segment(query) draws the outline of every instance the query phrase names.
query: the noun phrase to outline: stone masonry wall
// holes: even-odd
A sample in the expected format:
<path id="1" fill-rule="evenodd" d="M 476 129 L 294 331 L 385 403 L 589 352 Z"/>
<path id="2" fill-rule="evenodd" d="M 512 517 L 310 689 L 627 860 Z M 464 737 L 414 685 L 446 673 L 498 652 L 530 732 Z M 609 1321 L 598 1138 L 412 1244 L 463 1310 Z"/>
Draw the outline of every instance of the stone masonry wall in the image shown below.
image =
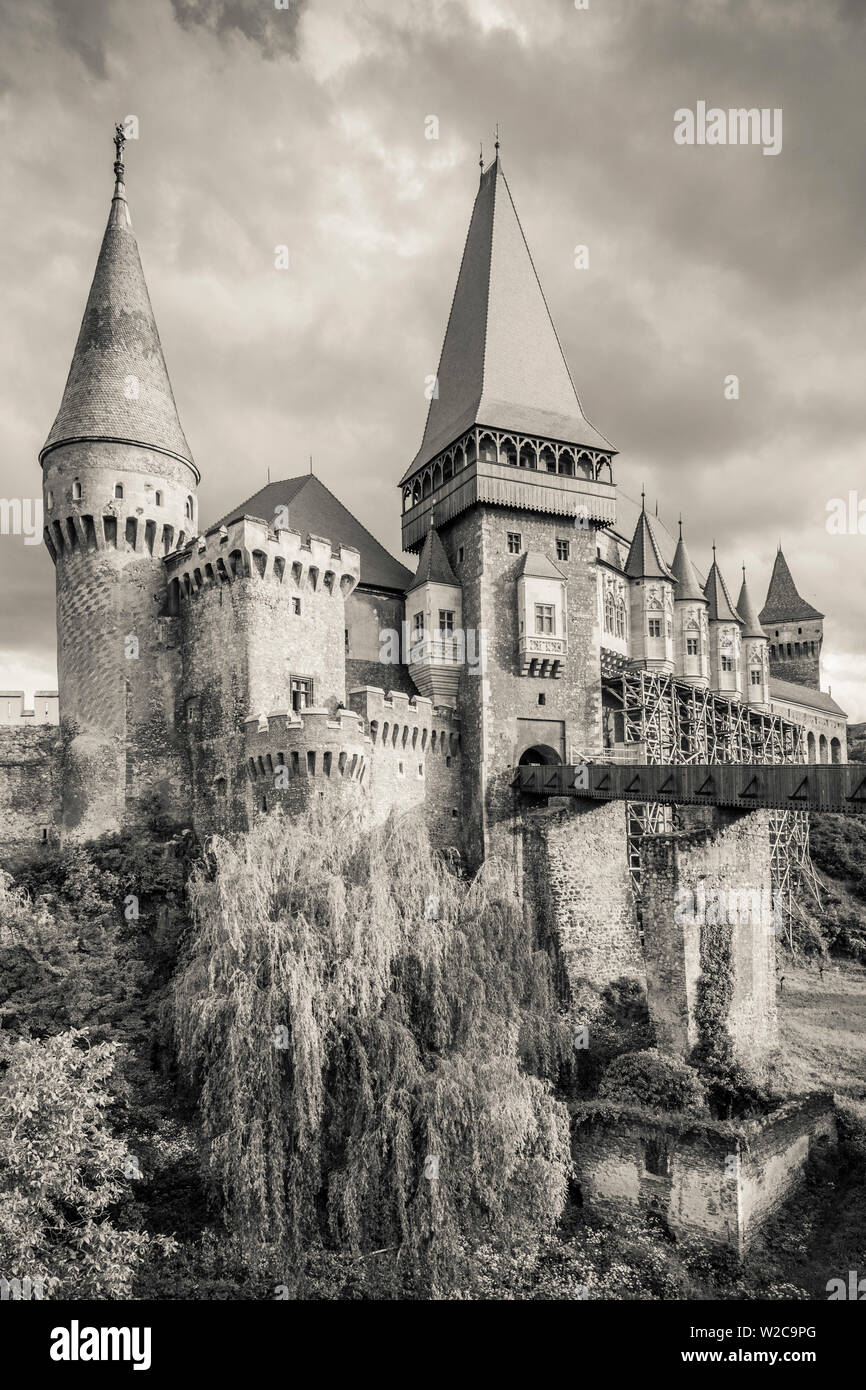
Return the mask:
<path id="1" fill-rule="evenodd" d="M 58 836 L 61 810 L 60 765 L 61 740 L 57 726 L 44 725 L 31 728 L 0 728 L 0 850 L 15 850 L 31 846 L 45 839 L 52 841 Z"/>
<path id="2" fill-rule="evenodd" d="M 648 1000 L 660 1047 L 684 1058 L 700 1040 L 695 1014 L 699 978 L 704 974 L 720 998 L 732 986 L 729 1003 L 714 1025 L 727 1031 L 736 1060 L 759 1065 L 777 1045 L 775 942 L 770 865 L 769 812 L 730 813 L 714 810 L 712 827 L 664 836 L 645 837 L 641 845 L 644 945 L 647 967 Z"/>

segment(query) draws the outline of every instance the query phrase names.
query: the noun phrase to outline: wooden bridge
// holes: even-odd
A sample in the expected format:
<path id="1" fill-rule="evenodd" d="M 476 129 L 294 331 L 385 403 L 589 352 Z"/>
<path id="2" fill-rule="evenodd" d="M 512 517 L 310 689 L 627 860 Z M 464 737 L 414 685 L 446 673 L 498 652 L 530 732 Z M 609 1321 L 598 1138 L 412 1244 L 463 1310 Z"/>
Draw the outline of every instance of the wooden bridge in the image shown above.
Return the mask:
<path id="1" fill-rule="evenodd" d="M 513 786 L 525 794 L 548 797 L 576 796 L 590 799 L 677 804 L 719 805 L 748 810 L 766 808 L 866 815 L 866 766 L 858 764 L 665 764 L 627 765 L 589 762 L 575 765 L 527 765 L 516 768 Z"/>

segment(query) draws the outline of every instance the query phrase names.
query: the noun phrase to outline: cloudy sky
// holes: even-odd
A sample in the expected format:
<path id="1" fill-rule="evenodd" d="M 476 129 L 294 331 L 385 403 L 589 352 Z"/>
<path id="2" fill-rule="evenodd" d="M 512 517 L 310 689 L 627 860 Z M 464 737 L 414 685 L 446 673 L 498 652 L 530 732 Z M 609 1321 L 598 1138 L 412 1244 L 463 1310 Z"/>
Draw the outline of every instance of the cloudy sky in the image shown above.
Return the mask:
<path id="1" fill-rule="evenodd" d="M 477 181 L 479 140 L 491 156 L 493 123 L 500 122 L 503 164 L 587 415 L 618 448 L 617 483 L 634 498 L 642 486 L 670 527 L 682 511 L 694 560 L 704 568 L 713 538 L 731 588 L 746 562 L 760 606 L 780 538 L 801 593 L 827 614 L 825 680 L 854 719 L 866 719 L 866 536 L 827 533 L 827 502 L 855 491 L 865 507 L 866 132 L 862 99 L 866 5 L 854 0 L 587 0 L 413 0 L 0 0 L 0 265 L 4 310 L 0 371 L 1 496 L 39 496 L 38 454 L 58 407 L 111 198 L 114 121 L 135 114 L 141 137 L 127 146 L 127 185 L 132 216 L 182 422 L 201 472 L 201 520 L 208 523 L 271 478 L 314 470 L 394 553 L 399 554 L 399 477 L 419 445 L 425 417 L 424 379 L 435 370 Z M 44 548 L 0 535 L 0 686 L 29 690 L 55 684 L 53 570 Z M 783 149 L 775 158 L 755 147 L 675 145 L 674 111 L 697 105 L 783 109 Z M 275 270 L 274 246 L 290 247 L 290 270 Z M 574 246 L 589 247 L 589 269 L 575 269 Z M 728 375 L 739 377 L 739 400 L 724 398 Z M 439 139 L 424 137 L 436 115 Z"/>

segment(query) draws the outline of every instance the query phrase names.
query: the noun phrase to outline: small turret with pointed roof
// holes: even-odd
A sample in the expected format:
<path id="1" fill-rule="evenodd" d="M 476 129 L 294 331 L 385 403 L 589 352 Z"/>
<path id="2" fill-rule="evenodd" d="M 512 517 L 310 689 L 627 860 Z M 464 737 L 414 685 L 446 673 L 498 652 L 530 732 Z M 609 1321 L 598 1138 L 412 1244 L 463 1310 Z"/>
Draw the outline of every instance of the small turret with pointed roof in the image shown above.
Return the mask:
<path id="1" fill-rule="evenodd" d="M 629 581 L 630 623 L 630 650 L 632 666 L 671 673 L 674 669 L 673 615 L 676 584 L 674 576 L 664 559 L 652 520 L 646 510 L 645 494 L 642 490 L 642 505 L 625 565 L 625 573 Z"/>
<path id="2" fill-rule="evenodd" d="M 736 610 L 716 558 L 716 547 L 714 542 L 712 563 L 704 590 L 709 606 L 708 610 L 710 653 L 710 687 L 718 693 L 739 697 L 742 693 L 741 654 L 741 636 L 742 622 Z"/>
<path id="3" fill-rule="evenodd" d="M 765 604 L 759 615 L 761 624 L 769 639 L 770 671 L 772 676 L 817 690 L 821 689 L 821 654 L 823 642 L 823 614 L 800 596 L 779 542 Z"/>
<path id="4" fill-rule="evenodd" d="M 462 623 L 462 589 L 448 558 L 437 530 L 431 525 L 423 546 L 417 571 L 406 591 L 406 660 L 413 680 L 420 694 L 433 700 L 435 705 L 452 708 L 456 706 L 460 672 L 467 658 Z"/>
<path id="5" fill-rule="evenodd" d="M 737 603 L 737 610 L 743 624 L 742 641 L 744 654 L 743 669 L 743 694 L 750 706 L 766 710 L 770 709 L 770 692 L 769 641 L 762 627 L 747 581 L 744 564 L 742 583 Z"/>
<path id="6" fill-rule="evenodd" d="M 678 541 L 671 567 L 671 572 L 676 582 L 674 597 L 674 656 L 677 675 L 688 683 L 705 689 L 709 680 L 709 656 L 708 601 L 701 587 L 683 535 L 682 519 L 680 519 Z"/>

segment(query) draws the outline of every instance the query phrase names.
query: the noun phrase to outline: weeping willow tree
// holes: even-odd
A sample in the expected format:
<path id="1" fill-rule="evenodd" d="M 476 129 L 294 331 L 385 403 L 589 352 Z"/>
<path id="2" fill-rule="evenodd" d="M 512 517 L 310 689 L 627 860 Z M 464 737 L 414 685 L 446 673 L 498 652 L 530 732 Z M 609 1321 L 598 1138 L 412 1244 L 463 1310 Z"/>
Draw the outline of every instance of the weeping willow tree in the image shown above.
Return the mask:
<path id="1" fill-rule="evenodd" d="M 251 1267 L 284 1283 L 310 1248 L 334 1249 L 363 1260 L 379 1252 L 377 1279 L 385 1267 L 401 1290 L 447 1295 L 480 1245 L 531 1244 L 545 1235 L 562 1211 L 570 1166 L 568 1118 L 556 1088 L 569 1080 L 573 1053 L 566 1018 L 553 992 L 551 960 L 531 939 L 518 899 L 490 870 L 467 882 L 433 854 L 421 824 L 395 819 L 374 834 L 322 807 L 299 820 L 264 819 L 238 841 L 213 840 L 210 863 L 191 880 L 193 928 L 172 999 L 179 1066 L 197 1091 L 209 1176 L 221 1195 L 227 1222 Z"/>

